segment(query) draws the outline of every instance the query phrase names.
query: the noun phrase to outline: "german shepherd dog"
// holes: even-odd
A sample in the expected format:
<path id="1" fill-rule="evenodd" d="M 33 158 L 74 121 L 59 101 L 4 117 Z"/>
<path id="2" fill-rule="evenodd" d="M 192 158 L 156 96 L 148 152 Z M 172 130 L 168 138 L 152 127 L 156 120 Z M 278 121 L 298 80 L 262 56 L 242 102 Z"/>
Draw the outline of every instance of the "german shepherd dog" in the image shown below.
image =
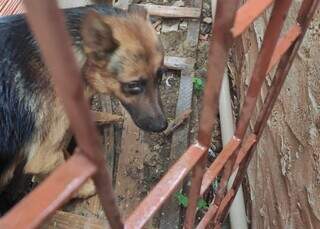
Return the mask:
<path id="1" fill-rule="evenodd" d="M 100 4 L 92 6 L 64 10 L 68 30 L 73 40 L 73 48 L 82 72 L 86 96 L 90 97 L 98 93 L 113 95 L 118 98 L 129 113 L 137 126 L 146 131 L 159 132 L 164 130 L 168 126 L 161 105 L 158 85 L 161 80 L 163 65 L 163 48 L 148 18 L 147 12 L 143 9 L 135 7 L 124 11 Z M 0 153 L 0 188 L 2 188 L 12 179 L 14 172 L 19 164 L 25 163 L 24 172 L 33 174 L 43 177 L 64 161 L 64 151 L 70 139 L 69 123 L 61 103 L 55 93 L 54 88 L 47 70 L 41 58 L 40 51 L 23 15 L 16 15 L 0 18 Z M 102 113 L 96 113 L 99 122 L 108 122 L 113 120 L 114 116 Z M 84 189 L 78 193 L 78 197 L 86 197 L 93 194 L 92 188 Z M 66 83 L 71 83 L 66 78 Z"/>

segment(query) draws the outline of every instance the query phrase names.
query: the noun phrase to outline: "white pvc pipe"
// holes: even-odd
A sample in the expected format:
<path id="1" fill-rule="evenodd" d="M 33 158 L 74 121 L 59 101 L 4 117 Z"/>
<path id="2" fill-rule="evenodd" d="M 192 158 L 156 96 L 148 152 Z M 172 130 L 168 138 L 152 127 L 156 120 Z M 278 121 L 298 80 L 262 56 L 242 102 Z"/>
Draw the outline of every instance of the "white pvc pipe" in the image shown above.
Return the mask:
<path id="1" fill-rule="evenodd" d="M 219 104 L 220 120 L 222 139 L 223 145 L 226 145 L 232 137 L 234 133 L 234 123 L 232 109 L 231 104 L 231 100 L 229 82 L 227 74 L 225 72 L 223 79 L 220 93 Z M 248 229 L 247 219 L 244 202 L 243 191 L 242 186 L 240 186 L 229 212 L 230 216 L 230 223 L 232 229 Z M 228 188 L 229 190 L 234 179 L 234 174 L 232 174 L 228 183 Z"/>

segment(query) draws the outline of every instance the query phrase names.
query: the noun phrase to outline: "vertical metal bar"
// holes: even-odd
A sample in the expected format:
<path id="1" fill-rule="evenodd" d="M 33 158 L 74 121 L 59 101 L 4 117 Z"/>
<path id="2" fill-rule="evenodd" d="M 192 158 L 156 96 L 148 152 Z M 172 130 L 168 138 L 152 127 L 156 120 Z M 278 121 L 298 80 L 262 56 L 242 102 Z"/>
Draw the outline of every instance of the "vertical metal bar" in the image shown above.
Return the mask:
<path id="1" fill-rule="evenodd" d="M 209 60 L 207 80 L 204 95 L 203 107 L 200 116 L 200 123 L 198 140 L 200 144 L 208 148 L 211 142 L 211 139 L 214 122 L 217 114 L 220 90 L 228 54 L 228 52 L 233 42 L 233 38 L 230 31 L 234 22 L 235 14 L 240 0 L 232 0 L 228 1 L 218 0 L 216 11 L 216 19 L 214 24 L 212 30 L 215 35 L 211 42 L 209 53 Z M 189 205 L 186 214 L 186 218 L 184 226 L 186 229 L 193 228 L 196 210 L 196 205 L 200 192 L 201 184 L 204 171 L 204 165 L 205 161 L 203 157 L 201 161 L 194 169 L 191 186 L 189 194 Z"/>
<path id="2" fill-rule="evenodd" d="M 209 54 L 207 79 L 203 99 L 203 107 L 200 114 L 199 135 L 198 140 L 201 145 L 208 146 L 210 145 L 213 126 L 216 119 L 218 108 L 218 104 L 221 85 L 226 64 L 229 50 L 233 42 L 233 37 L 230 31 L 233 25 L 236 11 L 239 4 L 239 0 L 231 0 L 227 1 L 221 0 L 217 0 L 216 15 L 212 30 L 214 35 L 210 45 Z"/>
<path id="3" fill-rule="evenodd" d="M 41 49 L 45 61 L 52 76 L 56 91 L 61 98 L 71 124 L 71 127 L 79 144 L 80 148 L 84 151 L 85 156 L 97 165 L 98 171 L 93 178 L 102 204 L 109 221 L 112 228 L 123 228 L 119 211 L 116 205 L 115 199 L 113 195 L 111 179 L 106 169 L 102 151 L 102 146 L 98 136 L 97 131 L 91 119 L 89 108 L 89 104 L 87 100 L 84 96 L 83 87 L 80 80 L 80 71 L 77 65 L 71 49 L 71 40 L 66 30 L 62 13 L 59 10 L 56 1 L 48 0 L 24 0 L 27 12 L 27 18 L 29 22 Z M 64 82 L 67 78 L 69 83 Z"/>
<path id="4" fill-rule="evenodd" d="M 186 216 L 184 224 L 184 228 L 187 229 L 192 229 L 194 224 L 197 207 L 197 203 L 200 191 L 201 185 L 202 180 L 205 169 L 207 154 L 205 153 L 200 160 L 196 165 L 193 170 L 193 172 L 191 182 L 191 186 L 189 192 L 189 201 L 186 213 Z"/>

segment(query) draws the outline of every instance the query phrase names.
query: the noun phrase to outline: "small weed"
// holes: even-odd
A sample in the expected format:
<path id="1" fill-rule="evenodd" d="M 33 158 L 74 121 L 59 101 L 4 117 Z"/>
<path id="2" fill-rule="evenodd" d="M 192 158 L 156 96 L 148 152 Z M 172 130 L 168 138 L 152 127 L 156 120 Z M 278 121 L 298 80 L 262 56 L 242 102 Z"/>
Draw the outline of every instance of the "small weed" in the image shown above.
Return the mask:
<path id="1" fill-rule="evenodd" d="M 188 198 L 184 193 L 183 195 L 182 190 L 180 190 L 180 191 L 176 193 L 176 197 L 179 204 L 180 205 L 184 207 L 187 207 L 188 205 Z"/>
<path id="2" fill-rule="evenodd" d="M 197 205 L 197 209 L 200 210 L 204 210 L 208 208 L 209 206 L 207 202 L 203 199 L 202 198 L 198 200 Z"/>
<path id="3" fill-rule="evenodd" d="M 204 82 L 201 78 L 197 77 L 193 77 L 192 79 L 194 87 L 194 88 L 196 95 L 198 95 L 199 96 L 203 90 L 204 88 Z"/>
<path id="4" fill-rule="evenodd" d="M 184 193 L 183 195 L 182 190 L 181 190 L 175 194 L 178 202 L 180 206 L 186 207 L 188 206 L 188 202 L 189 202 L 188 198 Z M 208 208 L 209 206 L 207 202 L 203 199 L 202 198 L 198 200 L 197 205 L 197 209 L 199 210 L 203 210 Z"/>

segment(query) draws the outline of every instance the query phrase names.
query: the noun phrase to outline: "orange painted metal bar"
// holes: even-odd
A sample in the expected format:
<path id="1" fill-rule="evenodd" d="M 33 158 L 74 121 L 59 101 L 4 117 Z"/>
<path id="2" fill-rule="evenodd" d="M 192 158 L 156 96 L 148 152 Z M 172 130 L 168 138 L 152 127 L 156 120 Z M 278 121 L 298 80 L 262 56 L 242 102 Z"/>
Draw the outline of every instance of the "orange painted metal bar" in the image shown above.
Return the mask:
<path id="1" fill-rule="evenodd" d="M 197 226 L 196 229 L 205 229 L 208 227 L 209 223 L 211 223 L 215 226 L 214 228 L 220 227 L 222 223 L 218 222 L 212 222 L 212 219 L 218 214 L 218 210 L 221 205 L 222 209 L 224 209 L 224 205 L 225 207 L 229 202 L 236 194 L 233 189 L 229 190 L 225 197 L 223 199 L 220 205 L 220 206 L 218 206 L 213 203 L 210 206 L 206 213 L 201 220 Z"/>
<path id="2" fill-rule="evenodd" d="M 216 214 L 218 209 L 218 206 L 214 204 L 211 204 L 206 213 L 201 220 L 197 226 L 196 229 L 206 229 L 208 224 L 209 224 L 212 219 Z"/>
<path id="3" fill-rule="evenodd" d="M 217 3 L 215 20 L 212 31 L 214 35 L 211 42 L 208 55 L 208 63 L 207 81 L 205 87 L 203 98 L 203 106 L 200 115 L 199 127 L 198 142 L 202 145 L 209 146 L 211 142 L 211 139 L 214 122 L 215 122 L 218 110 L 218 104 L 221 85 L 229 52 L 234 40 L 230 31 L 234 23 L 235 14 L 239 4 L 239 0 L 231 0 L 227 1 L 223 0 L 218 0 Z"/>
<path id="4" fill-rule="evenodd" d="M 256 64 L 253 71 L 251 80 L 240 116 L 235 133 L 235 136 L 242 139 L 246 131 L 252 114 L 256 104 L 257 99 L 266 75 L 272 56 L 274 52 L 288 11 L 291 4 L 292 0 L 282 0 L 275 2 L 273 11 L 265 33 L 265 35 L 260 52 L 257 59 Z"/>
<path id="5" fill-rule="evenodd" d="M 257 142 L 260 138 L 268 118 L 270 115 L 276 99 L 280 92 L 282 86 L 288 73 L 299 48 L 302 42 L 304 36 L 315 12 L 320 2 L 320 0 L 304 0 L 299 11 L 297 21 L 301 28 L 301 33 L 298 39 L 294 42 L 292 47 L 283 55 L 278 66 L 272 85 L 269 91 L 262 109 L 259 115 L 256 123 L 254 127 L 254 131 L 257 135 Z M 244 177 L 246 169 L 247 169 L 254 152 L 256 144 L 254 144 L 249 151 L 246 157 L 240 162 L 239 169 L 232 186 L 233 190 L 237 191 Z M 220 221 L 223 221 L 226 216 L 229 209 L 234 198 L 233 196 L 228 202 L 222 212 L 221 211 Z"/>
<path id="6" fill-rule="evenodd" d="M 250 83 L 244 102 L 237 125 L 235 132 L 235 136 L 240 139 L 243 139 L 246 132 L 253 112 L 256 106 L 257 99 L 266 76 L 267 70 L 276 46 L 278 40 L 283 27 L 284 22 L 286 18 L 287 13 L 291 4 L 292 0 L 283 0 L 275 2 L 271 16 L 265 32 L 265 33 L 261 49 L 258 56 L 252 75 Z M 220 183 L 217 190 L 217 194 L 215 200 L 215 205 L 220 205 L 221 202 L 224 196 L 228 181 L 231 175 L 234 165 L 236 158 L 235 156 L 232 156 L 225 166 L 222 172 Z"/>
<path id="7" fill-rule="evenodd" d="M 206 173 L 204 178 L 201 190 L 201 194 L 203 194 L 209 186 L 219 174 L 223 167 L 220 167 L 220 169 L 216 169 L 216 165 L 214 165 L 214 161 L 213 163 L 209 168 Z M 237 161 L 241 162 L 245 157 L 256 142 L 256 137 L 254 134 L 250 134 L 250 135 L 244 142 L 239 150 L 239 155 L 238 153 Z M 206 227 L 208 224 L 215 216 L 219 207 L 216 204 L 212 203 L 207 212 L 202 219 L 198 225 L 197 229 L 207 228 Z M 222 154 L 223 150 L 219 155 L 218 157 Z M 215 161 L 219 159 L 217 157 L 217 159 Z M 204 181 L 206 181 L 205 185 Z M 224 162 L 223 165 L 225 164 Z"/>
<path id="8" fill-rule="evenodd" d="M 253 145 L 257 142 L 257 136 L 254 134 L 250 134 L 248 138 L 246 139 L 244 143 L 241 147 L 238 153 L 235 164 L 233 170 L 234 171 L 238 168 L 241 162 L 245 159 Z"/>
<path id="9" fill-rule="evenodd" d="M 267 72 L 270 72 L 273 67 L 279 62 L 281 58 L 284 54 L 292 45 L 294 43 L 301 33 L 301 27 L 297 24 L 293 26 L 292 26 L 290 30 L 281 38 L 279 40 L 276 47 L 271 59 Z"/>
<path id="10" fill-rule="evenodd" d="M 192 229 L 193 227 L 197 208 L 197 204 L 200 192 L 200 191 L 202 180 L 206 165 L 207 160 L 206 162 L 207 156 L 206 158 L 207 153 L 205 153 L 205 154 L 195 166 L 193 169 L 191 181 L 191 185 L 188 196 L 188 203 L 185 220 L 184 221 L 184 229 Z"/>
<path id="11" fill-rule="evenodd" d="M 213 126 L 218 110 L 218 103 L 221 86 L 226 64 L 229 51 L 233 42 L 233 38 L 230 30 L 234 22 L 236 12 L 240 1 L 238 0 L 231 0 L 227 1 L 221 0 L 217 0 L 215 21 L 212 26 L 212 30 L 214 35 L 210 43 L 207 79 L 204 93 L 203 106 L 200 115 L 200 119 L 198 141 L 200 144 L 204 145 L 208 148 L 211 142 Z M 198 163 L 194 169 L 194 171 L 191 182 L 191 186 L 189 192 L 189 200 L 184 225 L 184 229 L 189 229 L 193 228 L 195 219 L 197 202 L 201 191 L 201 185 L 203 178 L 205 161 L 202 157 L 202 161 Z"/>
<path id="12" fill-rule="evenodd" d="M 207 170 L 203 178 L 201 188 L 200 195 L 203 195 L 204 193 L 219 174 L 223 168 L 225 164 L 231 156 L 238 148 L 240 145 L 241 141 L 235 137 L 233 137 L 223 149 L 215 160 Z"/>
<path id="13" fill-rule="evenodd" d="M 65 163 L 56 169 L 54 173 L 49 176 L 48 178 L 17 204 L 5 215 L 0 220 L 0 228 L 7 229 L 29 229 L 36 228 L 57 209 L 62 206 L 81 185 L 91 176 L 97 171 L 97 167 L 83 155 L 81 153 L 77 152 Z"/>
<path id="14" fill-rule="evenodd" d="M 223 168 L 225 164 L 240 145 L 240 140 L 239 140 L 234 137 L 233 137 L 220 153 L 216 159 L 212 164 L 207 170 L 203 178 L 200 195 L 203 195 L 210 185 L 219 174 Z M 239 161 L 242 156 L 242 155 L 246 155 L 249 150 L 256 141 L 256 136 L 252 133 L 244 142 L 239 150 L 238 158 Z"/>
<path id="15" fill-rule="evenodd" d="M 63 13 L 58 8 L 57 2 L 52 0 L 24 0 L 27 13 L 27 19 L 38 43 L 40 47 L 46 64 L 52 77 L 56 92 L 61 99 L 70 122 L 72 130 L 75 136 L 76 140 L 84 155 L 96 165 L 98 169 L 97 173 L 93 177 L 98 195 L 109 222 L 112 228 L 117 229 L 123 228 L 123 225 L 113 192 L 111 178 L 105 166 L 105 161 L 103 155 L 102 145 L 95 125 L 92 120 L 91 114 L 89 110 L 89 103 L 84 94 L 80 71 L 72 51 L 71 43 L 71 39 L 66 29 Z M 66 84 L 66 78 L 70 82 Z"/>
<path id="16" fill-rule="evenodd" d="M 249 0 L 237 11 L 236 15 L 235 22 L 231 31 L 234 37 L 236 37 L 243 33 L 257 17 L 258 17 L 272 4 L 274 0 Z"/>
<path id="17" fill-rule="evenodd" d="M 226 208 L 228 205 L 234 198 L 236 194 L 236 192 L 232 189 L 230 189 L 222 200 L 218 209 L 213 223 L 215 224 L 213 225 L 218 225 L 223 223 L 220 219 L 222 213 Z"/>
<path id="18" fill-rule="evenodd" d="M 167 173 L 153 189 L 148 195 L 139 205 L 129 217 L 125 222 L 125 229 L 138 229 L 142 228 L 145 224 L 156 212 L 165 202 L 195 165 L 197 164 L 207 151 L 207 148 L 202 146 L 198 144 L 193 144 L 188 149 L 175 164 L 171 167 Z"/>
<path id="19" fill-rule="evenodd" d="M 275 74 L 274 79 L 266 97 L 265 101 L 258 117 L 256 123 L 254 127 L 254 133 L 256 133 L 259 139 L 270 115 L 276 99 L 279 94 L 283 84 L 292 64 L 298 50 L 302 42 L 302 37 L 305 35 L 306 31 L 319 2 L 319 0 L 304 0 L 299 13 L 297 20 L 300 26 L 300 36 L 293 44 L 293 45 L 281 59 Z"/>

